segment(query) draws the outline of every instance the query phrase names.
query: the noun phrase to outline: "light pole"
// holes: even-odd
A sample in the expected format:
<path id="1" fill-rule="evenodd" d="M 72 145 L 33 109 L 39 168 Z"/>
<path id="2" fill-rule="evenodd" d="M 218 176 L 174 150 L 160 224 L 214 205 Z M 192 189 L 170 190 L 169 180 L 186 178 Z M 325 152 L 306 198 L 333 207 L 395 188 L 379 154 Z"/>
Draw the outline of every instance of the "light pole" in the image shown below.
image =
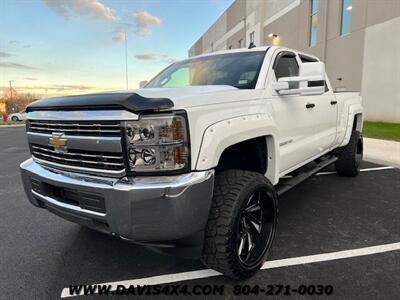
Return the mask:
<path id="1" fill-rule="evenodd" d="M 14 105 L 12 101 L 12 96 L 13 98 L 12 91 L 12 82 L 14 82 L 14 80 L 9 80 L 10 96 L 10 101 L 12 112 L 16 111 L 15 110 Z"/>
<path id="2" fill-rule="evenodd" d="M 129 87 L 128 70 L 128 53 L 127 34 L 127 29 L 130 29 L 128 28 L 133 26 L 133 25 L 128 23 L 118 22 L 118 27 L 116 28 L 117 32 L 123 32 L 124 36 L 124 40 L 125 56 L 125 73 L 126 89 L 130 88 Z"/>
<path id="3" fill-rule="evenodd" d="M 246 14 L 244 17 L 243 15 L 244 27 L 244 48 L 247 48 L 246 39 L 247 35 L 246 30 L 247 29 L 246 26 L 246 18 L 247 20 Z"/>
<path id="4" fill-rule="evenodd" d="M 126 89 L 128 89 L 128 65 L 127 48 L 127 33 L 125 28 L 124 33 L 125 49 L 125 64 L 126 80 Z"/>
<path id="5" fill-rule="evenodd" d="M 9 80 L 10 95 L 10 100 L 12 100 L 12 82 L 14 82 L 14 80 Z"/>

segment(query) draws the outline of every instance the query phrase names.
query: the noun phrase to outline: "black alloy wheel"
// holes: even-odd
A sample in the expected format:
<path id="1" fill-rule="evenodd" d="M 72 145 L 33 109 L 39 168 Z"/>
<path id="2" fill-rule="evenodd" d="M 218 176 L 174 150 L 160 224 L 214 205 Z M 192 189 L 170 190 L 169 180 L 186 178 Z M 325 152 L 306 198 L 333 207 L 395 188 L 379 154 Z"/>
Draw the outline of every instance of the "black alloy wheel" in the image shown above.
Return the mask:
<path id="1" fill-rule="evenodd" d="M 247 202 L 241 213 L 239 223 L 239 228 L 237 232 L 237 236 L 238 244 L 237 248 L 239 259 L 244 265 L 251 265 L 260 260 L 260 257 L 264 257 L 265 249 L 270 246 L 273 232 L 274 215 L 272 214 L 273 208 L 268 202 L 268 196 L 262 189 L 251 194 L 247 201 Z"/>

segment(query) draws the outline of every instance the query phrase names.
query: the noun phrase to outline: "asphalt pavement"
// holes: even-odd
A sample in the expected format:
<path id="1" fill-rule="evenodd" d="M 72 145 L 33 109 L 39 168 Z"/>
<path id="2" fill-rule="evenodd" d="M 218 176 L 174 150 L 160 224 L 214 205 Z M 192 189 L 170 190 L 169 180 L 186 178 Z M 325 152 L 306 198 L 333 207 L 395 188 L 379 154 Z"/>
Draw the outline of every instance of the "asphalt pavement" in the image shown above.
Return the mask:
<path id="1" fill-rule="evenodd" d="M 0 128 L 0 299 L 59 299 L 64 288 L 72 284 L 96 284 L 204 269 L 200 262 L 158 254 L 110 236 L 95 232 L 64 220 L 44 210 L 32 206 L 25 197 L 19 173 L 19 164 L 29 156 L 24 128 Z M 362 172 L 357 178 L 343 178 L 333 174 L 313 177 L 282 196 L 279 201 L 280 209 L 278 231 L 269 260 L 276 260 L 362 248 L 400 242 L 400 169 L 382 169 Z M 321 284 L 333 286 L 333 293 L 327 298 L 336 299 L 397 299 L 400 291 L 400 250 L 395 250 L 382 253 L 262 270 L 255 276 L 241 284 L 265 286 L 273 283 L 292 286 Z M 221 276 L 183 281 L 179 284 L 198 285 L 225 285 L 225 298 L 235 298 L 232 292 L 235 283 Z M 364 162 L 362 168 L 377 168 L 375 164 Z M 71 298 L 72 299 L 96 298 L 92 296 Z M 261 296 L 251 295 L 247 298 L 266 298 Z M 294 298 L 302 297 L 295 294 Z M 211 299 L 216 297 L 206 296 Z"/>

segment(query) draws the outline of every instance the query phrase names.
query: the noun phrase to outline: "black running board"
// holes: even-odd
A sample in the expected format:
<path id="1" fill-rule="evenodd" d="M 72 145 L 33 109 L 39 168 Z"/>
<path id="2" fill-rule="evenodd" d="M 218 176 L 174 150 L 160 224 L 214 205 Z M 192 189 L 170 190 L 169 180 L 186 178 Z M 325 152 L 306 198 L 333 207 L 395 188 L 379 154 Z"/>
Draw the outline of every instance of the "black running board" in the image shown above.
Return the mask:
<path id="1" fill-rule="evenodd" d="M 305 172 L 303 172 L 291 178 L 284 182 L 278 184 L 277 187 L 277 192 L 278 196 L 279 196 L 288 191 L 297 185 L 315 174 L 324 168 L 330 165 L 335 162 L 338 158 L 334 156 L 331 157 L 321 161 L 312 169 Z"/>

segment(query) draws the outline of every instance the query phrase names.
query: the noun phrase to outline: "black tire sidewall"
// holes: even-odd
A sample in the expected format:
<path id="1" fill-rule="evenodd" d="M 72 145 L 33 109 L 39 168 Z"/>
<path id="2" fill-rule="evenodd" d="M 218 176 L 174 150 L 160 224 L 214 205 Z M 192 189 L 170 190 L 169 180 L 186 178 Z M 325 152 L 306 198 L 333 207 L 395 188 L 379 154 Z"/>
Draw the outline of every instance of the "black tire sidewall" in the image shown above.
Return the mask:
<path id="1" fill-rule="evenodd" d="M 336 161 L 335 165 L 337 172 L 340 176 L 353 177 L 357 176 L 359 173 L 361 163 L 363 155 L 362 154 L 361 159 L 358 163 L 357 159 L 357 155 L 358 145 L 361 138 L 361 144 L 363 143 L 362 138 L 362 134 L 358 131 L 353 131 L 348 144 L 342 148 L 337 161 Z"/>
<path id="2" fill-rule="evenodd" d="M 356 143 L 355 152 L 355 165 L 358 171 L 359 171 L 361 163 L 363 159 L 363 147 L 364 149 L 363 142 L 363 137 L 362 133 L 358 132 L 358 135 Z M 361 158 L 358 162 L 357 157 L 357 153 L 359 149 L 359 142 L 361 142 Z"/>

